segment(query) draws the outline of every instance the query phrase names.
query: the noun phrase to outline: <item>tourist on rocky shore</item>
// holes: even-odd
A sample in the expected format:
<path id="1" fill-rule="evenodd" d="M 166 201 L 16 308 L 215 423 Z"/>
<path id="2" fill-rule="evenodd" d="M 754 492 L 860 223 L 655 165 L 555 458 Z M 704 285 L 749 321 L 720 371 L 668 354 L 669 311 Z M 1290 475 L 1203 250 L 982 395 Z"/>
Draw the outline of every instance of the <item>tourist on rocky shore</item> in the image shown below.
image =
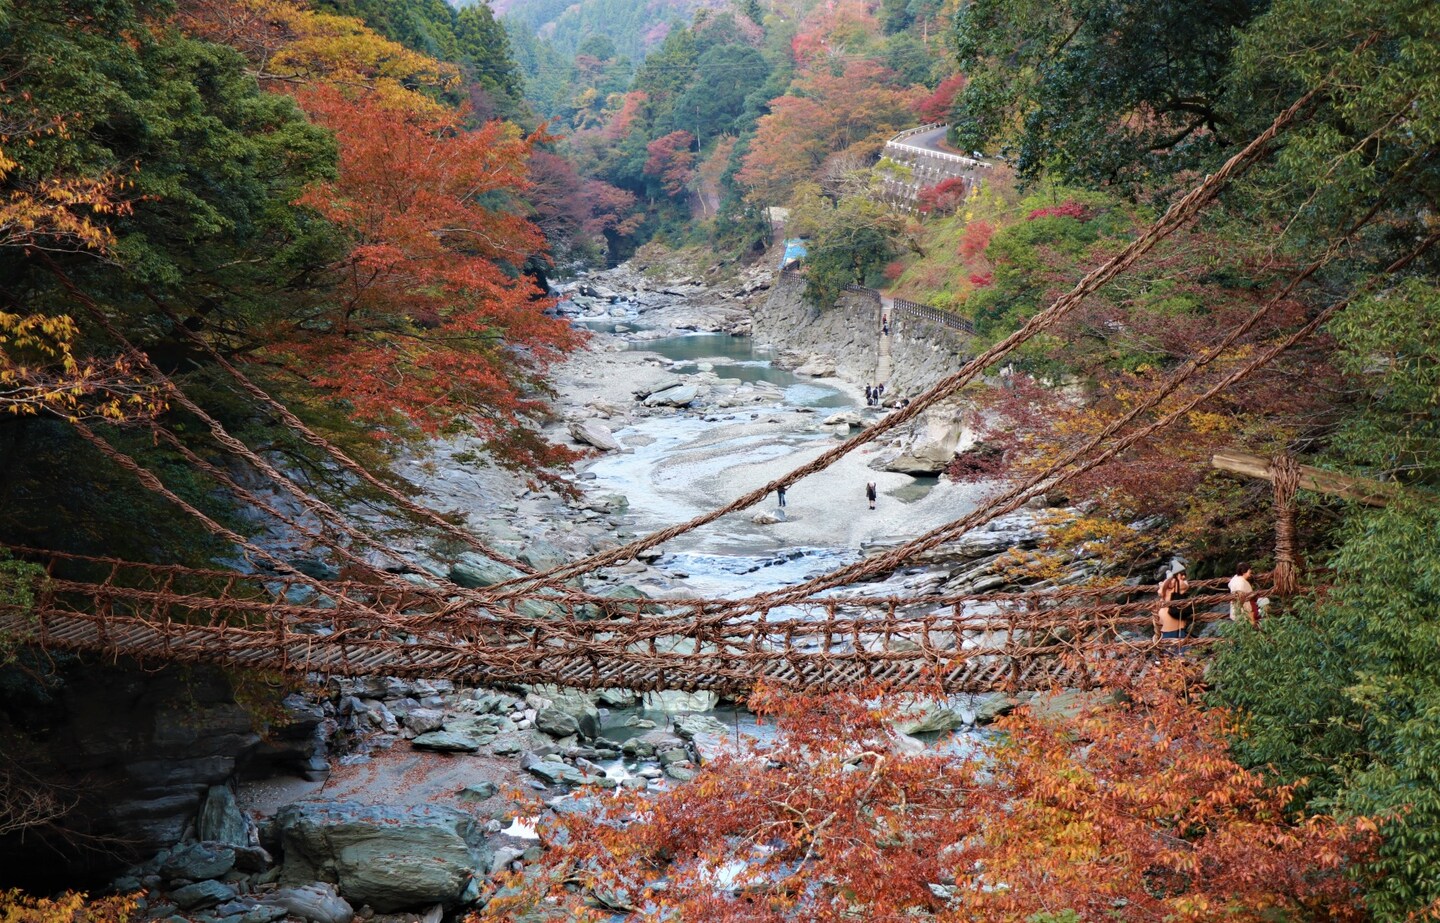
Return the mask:
<path id="1" fill-rule="evenodd" d="M 869 482 L 866 486 L 866 495 L 870 510 L 876 510 L 877 492 L 876 482 Z"/>
<path id="2" fill-rule="evenodd" d="M 782 485 L 776 488 L 775 495 L 776 493 L 777 504 L 780 508 L 784 508 L 786 505 L 786 487 Z"/>

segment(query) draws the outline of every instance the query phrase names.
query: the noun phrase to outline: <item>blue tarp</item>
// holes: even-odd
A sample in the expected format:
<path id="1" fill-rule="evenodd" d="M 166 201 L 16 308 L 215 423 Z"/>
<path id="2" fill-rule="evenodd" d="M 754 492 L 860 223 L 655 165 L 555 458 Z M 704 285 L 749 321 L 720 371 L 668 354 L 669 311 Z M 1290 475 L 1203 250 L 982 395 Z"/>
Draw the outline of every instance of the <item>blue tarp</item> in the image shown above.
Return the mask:
<path id="1" fill-rule="evenodd" d="M 780 268 L 783 269 L 793 262 L 803 259 L 806 255 L 806 248 L 803 239 L 797 238 L 785 239 L 785 247 L 782 258 L 780 262 Z"/>

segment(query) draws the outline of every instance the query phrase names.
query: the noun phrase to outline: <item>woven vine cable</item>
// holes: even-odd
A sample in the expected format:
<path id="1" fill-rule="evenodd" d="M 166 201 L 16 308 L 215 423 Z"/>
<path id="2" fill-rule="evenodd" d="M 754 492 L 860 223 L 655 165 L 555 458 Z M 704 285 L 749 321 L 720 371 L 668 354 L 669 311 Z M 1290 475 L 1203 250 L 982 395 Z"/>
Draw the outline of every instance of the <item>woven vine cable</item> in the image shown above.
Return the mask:
<path id="1" fill-rule="evenodd" d="M 100 326 L 180 404 L 204 422 L 217 442 L 232 452 L 244 458 L 282 487 L 320 518 L 343 526 L 345 518 L 323 501 L 314 497 L 296 485 L 242 442 L 229 434 L 221 424 L 200 407 L 141 350 L 128 340 L 109 320 L 96 302 L 85 293 L 43 252 L 40 256 L 52 273 Z M 528 574 L 532 569 L 490 548 L 473 536 L 446 522 L 434 512 L 407 500 L 433 520 L 446 526 L 449 531 L 489 557 Z M 306 429 L 318 442 L 310 442 L 325 449 L 342 465 L 390 496 L 403 496 L 354 462 L 322 438 Z M 275 401 L 278 411 L 293 418 L 293 414 Z M 181 324 L 177 324 L 188 336 L 193 334 Z M 224 363 L 215 351 L 209 350 L 214 357 Z"/>
<path id="2" fill-rule="evenodd" d="M 637 554 L 730 514 L 754 506 L 779 487 L 788 487 L 806 476 L 825 469 L 860 446 L 912 420 L 938 402 L 950 396 L 1023 343 L 1054 326 L 1088 297 L 1126 270 L 1153 247 L 1195 217 L 1233 177 L 1244 171 L 1319 92 L 1313 89 L 1291 105 L 1241 151 L 1174 204 L 1126 248 L 1081 279 L 1072 290 L 1064 294 L 1006 338 L 930 388 L 906 406 L 811 461 L 710 512 L 607 551 L 527 577 L 517 578 L 490 587 L 490 592 L 502 598 L 524 594 L 538 586 L 550 585 L 595 569 L 631 559 Z"/>
<path id="3" fill-rule="evenodd" d="M 1353 300 L 1359 293 L 1327 307 L 1303 327 L 1261 353 L 1205 391 L 1189 398 L 1173 410 L 1139 430 L 1124 437 L 1070 471 L 1027 482 L 1028 486 L 1014 488 L 1005 494 L 1000 502 L 988 504 L 985 510 L 988 519 L 1015 510 L 1029 500 L 1047 492 L 1070 478 L 1094 469 L 1124 450 L 1170 425 L 1206 401 L 1242 380 L 1312 334 Z M 784 591 L 735 603 L 754 608 L 754 602 L 761 602 L 764 608 L 789 604 L 816 593 L 901 566 L 909 557 L 933 548 L 973 527 L 973 515 L 938 528 L 891 551 Z M 1386 268 L 1385 275 L 1401 270 L 1437 241 L 1439 234 L 1428 238 L 1415 250 Z M 1108 438 L 1122 421 L 1115 421 L 1100 435 L 1067 457 L 1080 458 L 1097 447 L 1102 438 Z"/>
<path id="4" fill-rule="evenodd" d="M 890 554 L 903 563 L 911 553 L 919 553 L 934 545 L 921 548 L 920 544 L 940 535 L 952 538 L 1017 508 L 1025 502 L 1053 489 L 1077 474 L 1090 470 L 1090 466 L 1052 480 L 1067 467 L 1080 461 L 1103 442 L 1158 406 L 1202 368 L 1212 363 L 1252 330 L 1265 316 L 1291 296 L 1302 284 L 1335 258 L 1339 251 L 1373 220 L 1381 208 L 1378 202 L 1342 235 L 1328 245 L 1325 253 L 1291 278 L 1285 287 L 1202 356 L 1188 360 L 1172 373 L 1162 385 L 1084 444 L 1058 459 L 1023 483 L 1015 486 L 965 516 L 895 549 Z M 812 578 L 805 585 L 829 588 L 887 572 L 869 569 L 876 558 Z M 1417 257 L 1431 244 L 1427 241 L 1409 255 L 1384 270 L 1386 275 L 1397 271 Z M 769 598 L 752 597 L 734 601 L 736 607 L 752 603 L 769 604 Z"/>
<path id="5" fill-rule="evenodd" d="M 319 594 L 334 597 L 368 616 L 383 620 L 387 614 L 373 609 L 367 604 L 349 595 L 337 595 L 329 584 L 306 575 L 285 563 L 239 534 L 219 523 L 166 487 L 160 479 L 134 459 L 113 446 L 82 421 L 76 420 L 71 423 L 80 435 L 109 459 L 136 477 L 144 487 L 161 496 L 202 523 L 213 533 L 230 541 L 253 561 L 263 561 L 278 572 L 288 575 L 304 583 Z"/>
<path id="6" fill-rule="evenodd" d="M 331 441 L 315 432 L 286 406 L 256 384 L 201 336 L 184 325 L 174 313 L 161 305 L 173 325 L 223 370 L 254 400 L 277 415 L 285 425 L 304 442 L 322 451 L 336 463 L 384 496 L 406 512 L 427 522 L 452 538 L 460 541 L 489 558 L 526 573 L 532 573 L 534 569 L 508 556 L 485 543 L 468 531 L 443 518 L 436 511 L 417 503 L 392 486 L 381 480 Z"/>

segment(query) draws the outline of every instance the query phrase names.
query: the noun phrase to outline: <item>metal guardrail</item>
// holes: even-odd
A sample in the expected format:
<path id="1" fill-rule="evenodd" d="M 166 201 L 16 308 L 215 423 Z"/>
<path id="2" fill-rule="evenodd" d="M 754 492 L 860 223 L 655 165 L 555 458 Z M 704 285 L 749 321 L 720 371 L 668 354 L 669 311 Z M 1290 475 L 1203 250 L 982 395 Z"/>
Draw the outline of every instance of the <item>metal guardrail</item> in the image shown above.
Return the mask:
<path id="1" fill-rule="evenodd" d="M 893 147 L 903 150 L 909 154 L 962 164 L 971 168 L 991 169 L 993 164 L 962 155 L 920 147 L 904 143 L 904 139 L 945 126 L 945 123 L 931 123 L 902 131 L 886 142 L 885 148 Z"/>
<path id="2" fill-rule="evenodd" d="M 931 321 L 961 332 L 969 336 L 976 335 L 975 327 L 969 320 L 930 306 L 898 298 L 893 300 L 892 313 L 907 313 L 925 320 Z"/>

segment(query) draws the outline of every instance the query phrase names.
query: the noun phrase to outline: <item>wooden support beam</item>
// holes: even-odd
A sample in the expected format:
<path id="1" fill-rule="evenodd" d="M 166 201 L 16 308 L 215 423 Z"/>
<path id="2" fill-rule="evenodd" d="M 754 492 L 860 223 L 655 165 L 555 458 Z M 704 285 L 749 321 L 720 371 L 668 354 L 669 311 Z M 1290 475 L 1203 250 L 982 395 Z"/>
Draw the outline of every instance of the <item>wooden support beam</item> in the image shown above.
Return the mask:
<path id="1" fill-rule="evenodd" d="M 1302 464 L 1299 468 L 1300 488 L 1356 501 L 1371 506 L 1384 506 L 1397 495 L 1396 486 L 1374 480 L 1335 473 Z M 1273 481 L 1274 477 L 1270 458 L 1233 450 L 1222 450 L 1212 455 L 1212 466 L 1222 471 Z"/>

